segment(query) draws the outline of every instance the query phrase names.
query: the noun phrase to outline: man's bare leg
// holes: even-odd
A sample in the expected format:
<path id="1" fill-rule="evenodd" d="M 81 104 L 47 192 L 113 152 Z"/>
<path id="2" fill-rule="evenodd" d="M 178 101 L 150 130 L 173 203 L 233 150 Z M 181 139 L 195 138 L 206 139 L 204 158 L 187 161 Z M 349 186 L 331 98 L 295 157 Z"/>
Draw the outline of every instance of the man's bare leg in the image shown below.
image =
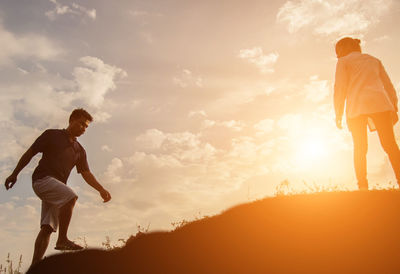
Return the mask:
<path id="1" fill-rule="evenodd" d="M 37 236 L 34 247 L 34 251 L 32 261 L 32 265 L 33 265 L 38 262 L 42 259 L 48 246 L 50 238 L 50 236 L 53 231 L 51 227 L 47 225 L 43 225 Z"/>
<path id="2" fill-rule="evenodd" d="M 66 243 L 70 242 L 67 236 L 68 229 L 72 215 L 73 210 L 75 203 L 77 199 L 75 198 L 74 198 L 62 207 L 60 208 L 59 215 L 59 230 L 58 239 L 56 245 L 56 246 L 65 244 Z"/>

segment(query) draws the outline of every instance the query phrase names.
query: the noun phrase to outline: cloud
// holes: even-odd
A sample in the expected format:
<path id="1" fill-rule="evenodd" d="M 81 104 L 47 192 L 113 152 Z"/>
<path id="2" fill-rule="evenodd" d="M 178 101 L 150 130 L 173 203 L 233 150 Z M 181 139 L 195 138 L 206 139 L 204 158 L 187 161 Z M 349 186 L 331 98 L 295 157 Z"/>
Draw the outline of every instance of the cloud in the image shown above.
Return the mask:
<path id="1" fill-rule="evenodd" d="M 99 107 L 101 106 L 104 100 L 104 97 L 107 92 L 116 88 L 115 81 L 116 80 L 127 76 L 127 73 L 123 70 L 114 66 L 106 64 L 98 58 L 89 56 L 81 57 L 80 61 L 84 66 L 80 67 L 76 67 L 73 72 L 73 75 L 78 86 L 79 92 L 79 97 L 82 97 L 90 106 Z"/>
<path id="2" fill-rule="evenodd" d="M 241 136 L 233 138 L 226 134 L 224 140 L 227 145 L 220 149 L 208 142 L 202 131 L 198 133 L 180 132 L 166 133 L 158 129 L 148 130 L 136 138 L 135 146 L 137 150 L 133 155 L 123 160 L 125 168 L 123 172 L 122 178 L 134 180 L 136 187 L 148 188 L 152 186 L 153 191 L 160 191 L 167 190 L 177 192 L 186 197 L 191 197 L 190 193 L 197 192 L 193 196 L 201 199 L 195 203 L 199 206 L 204 202 L 201 197 L 206 197 L 211 200 L 222 194 L 237 190 L 250 178 L 268 172 L 266 167 L 267 161 L 273 150 L 273 140 L 264 140 L 258 141 L 251 137 Z M 225 127 L 225 131 L 230 129 Z"/>
<path id="3" fill-rule="evenodd" d="M 63 5 L 56 1 L 58 0 L 48 0 L 55 5 L 55 9 L 45 12 L 46 16 L 51 20 L 55 20 L 58 16 L 63 15 L 69 14 L 81 16 L 85 16 L 93 20 L 97 19 L 96 18 L 96 10 L 94 9 L 89 9 L 83 6 L 73 3 L 70 5 Z"/>
<path id="4" fill-rule="evenodd" d="M 330 93 L 330 89 L 328 85 L 328 81 L 326 80 L 320 80 L 318 76 L 316 75 L 310 77 L 310 82 L 304 86 L 304 88 L 306 95 L 306 100 L 308 100 L 314 102 L 321 102 L 326 99 L 329 95 Z"/>
<path id="5" fill-rule="evenodd" d="M 245 124 L 241 121 L 232 120 L 222 121 L 217 121 L 206 119 L 204 119 L 202 125 L 203 125 L 203 129 L 205 129 L 213 127 L 223 127 L 234 130 L 235 131 L 242 131 L 245 126 Z"/>
<path id="6" fill-rule="evenodd" d="M 74 4 L 73 2 L 72 7 L 75 9 L 81 12 L 90 18 L 94 20 L 96 19 L 96 10 L 94 9 L 89 9 L 80 5 L 79 5 L 75 3 Z"/>
<path id="7" fill-rule="evenodd" d="M 19 156 L 45 128 L 63 128 L 68 121 L 69 114 L 73 108 L 83 107 L 93 114 L 96 122 L 105 122 L 112 116 L 103 109 L 106 94 L 116 88 L 115 80 L 126 75 L 123 70 L 107 64 L 97 58 L 87 56 L 80 60 L 86 66 L 79 66 L 74 70 L 72 79 L 65 79 L 58 75 L 47 72 L 40 72 L 40 77 L 35 73 L 24 75 L 24 81 L 0 84 L 0 145 L 5 148 L 0 157 L 0 162 L 2 166 L 0 173 L 5 176 L 10 170 Z"/>
<path id="8" fill-rule="evenodd" d="M 145 11 L 146 10 L 130 10 L 127 12 L 140 23 L 140 25 L 144 26 L 147 25 L 156 18 L 164 16 L 163 15 L 162 13 Z"/>
<path id="9" fill-rule="evenodd" d="M 273 131 L 275 123 L 276 122 L 272 119 L 267 118 L 267 119 L 262 120 L 258 122 L 258 123 L 254 125 L 254 127 L 257 131 L 257 135 L 261 135 L 269 133 Z"/>
<path id="10" fill-rule="evenodd" d="M 106 152 L 110 152 L 113 150 L 107 145 L 103 145 L 101 148 L 101 150 Z"/>
<path id="11" fill-rule="evenodd" d="M 301 129 L 304 122 L 304 119 L 302 115 L 300 114 L 293 114 L 289 113 L 291 114 L 286 114 L 281 117 L 277 122 L 278 127 L 281 129 L 286 130 L 290 130 L 294 132 L 295 132 L 300 129 Z"/>
<path id="12" fill-rule="evenodd" d="M 113 158 L 111 162 L 108 166 L 105 173 L 106 178 L 107 182 L 116 183 L 120 182 L 121 180 L 120 176 L 118 176 L 118 171 L 122 169 L 123 165 L 123 162 L 118 158 Z"/>
<path id="13" fill-rule="evenodd" d="M 56 59 L 64 53 L 64 50 L 58 45 L 49 39 L 43 36 L 35 34 L 16 35 L 11 32 L 7 31 L 0 22 L 0 40 L 2 41 L 0 45 L 0 65 L 10 64 L 14 60 L 36 59 L 39 60 L 52 60 Z M 24 70 L 19 70 L 23 73 L 24 73 Z"/>
<path id="14" fill-rule="evenodd" d="M 180 88 L 195 87 L 203 87 L 203 81 L 202 77 L 193 75 L 193 74 L 190 70 L 186 69 L 183 69 L 178 76 L 174 77 L 173 79 L 173 83 L 176 85 L 182 87 Z"/>
<path id="15" fill-rule="evenodd" d="M 140 135 L 136 138 L 136 142 L 138 142 L 139 146 L 143 151 L 143 149 L 148 150 L 146 149 L 152 150 L 160 148 L 162 144 L 166 138 L 165 134 L 161 131 L 156 129 L 150 129 L 145 132 L 145 133 Z"/>
<path id="16" fill-rule="evenodd" d="M 180 162 L 196 162 L 202 160 L 206 160 L 212 157 L 215 150 L 209 143 L 203 143 L 200 139 L 200 135 L 189 132 L 165 133 L 157 129 L 150 129 L 136 138 L 137 146 L 144 150 L 153 151 L 158 151 L 165 155 L 170 156 Z"/>
<path id="17" fill-rule="evenodd" d="M 109 119 L 110 117 L 111 119 L 111 114 L 108 114 L 110 113 L 103 111 L 100 110 L 96 111 L 93 115 L 94 120 L 97 122 L 104 123 L 108 121 Z"/>
<path id="18" fill-rule="evenodd" d="M 200 118 L 207 117 L 207 115 L 205 111 L 204 110 L 200 110 L 198 111 L 190 111 L 188 115 L 188 118 L 195 118 L 199 117 Z"/>
<path id="19" fill-rule="evenodd" d="M 64 120 L 66 114 L 76 105 L 87 106 L 91 108 L 95 114 L 94 116 L 101 121 L 105 121 L 110 117 L 108 113 L 99 110 L 104 101 L 105 95 L 110 91 L 116 89 L 116 80 L 126 76 L 126 72 L 119 68 L 106 64 L 101 60 L 94 57 L 87 56 L 80 59 L 80 62 L 85 66 L 77 66 L 73 71 L 74 78 L 70 80 L 65 79 L 49 74 L 42 75 L 38 80 L 34 75 L 25 82 L 12 84 L 6 87 L 0 86 L 1 93 L 0 94 L 1 101 L 0 106 L 2 105 L 0 121 L 14 121 L 15 117 L 19 121 L 25 121 L 26 125 L 40 121 L 46 121 L 49 123 L 57 124 L 60 119 Z"/>
<path id="20" fill-rule="evenodd" d="M 242 59 L 246 60 L 250 63 L 255 64 L 259 69 L 261 73 L 270 73 L 274 72 L 274 70 L 273 65 L 277 62 L 279 55 L 278 53 L 270 53 L 267 55 L 264 54 L 262 48 L 258 47 L 255 47 L 251 49 L 243 49 L 239 51 L 238 57 Z"/>
<path id="21" fill-rule="evenodd" d="M 311 28 L 316 35 L 339 35 L 363 33 L 368 31 L 369 27 L 378 23 L 380 18 L 388 11 L 392 1 L 390 0 L 351 0 L 347 1 L 331 0 L 302 0 L 298 1 L 287 1 L 279 10 L 277 14 L 277 22 L 287 24 L 287 28 L 290 33 L 294 33 L 306 28 Z"/>
<path id="22" fill-rule="evenodd" d="M 0 236 L 0 241 L 2 242 L 2 246 L 7 247 L 6 251 L 11 253 L 13 255 L 21 254 L 22 250 L 25 250 L 26 243 L 32 240 L 32 232 L 38 230 L 40 215 L 35 205 L 37 204 L 39 199 L 38 198 L 34 200 L 22 199 L 18 201 L 14 200 L 0 203 L 0 209 L 2 213 L 0 220 L 0 225 L 2 228 L 2 232 Z"/>

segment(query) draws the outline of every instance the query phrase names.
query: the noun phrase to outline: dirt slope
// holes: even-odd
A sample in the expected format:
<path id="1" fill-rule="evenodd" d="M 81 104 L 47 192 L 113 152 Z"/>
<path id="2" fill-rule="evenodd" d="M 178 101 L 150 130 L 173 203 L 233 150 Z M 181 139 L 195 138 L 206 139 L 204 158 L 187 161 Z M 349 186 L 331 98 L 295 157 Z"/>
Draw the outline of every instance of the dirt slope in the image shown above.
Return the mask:
<path id="1" fill-rule="evenodd" d="M 28 273 L 154 273 L 219 273 L 271 273 L 276 274 L 287 273 L 353 273 L 400 273 L 400 191 L 371 191 L 369 192 L 349 192 L 323 193 L 269 198 L 251 203 L 239 205 L 226 211 L 219 215 L 193 222 L 172 232 L 156 232 L 143 235 L 130 240 L 124 248 L 110 252 L 95 250 L 87 250 L 80 252 L 51 256 L 35 266 Z"/>

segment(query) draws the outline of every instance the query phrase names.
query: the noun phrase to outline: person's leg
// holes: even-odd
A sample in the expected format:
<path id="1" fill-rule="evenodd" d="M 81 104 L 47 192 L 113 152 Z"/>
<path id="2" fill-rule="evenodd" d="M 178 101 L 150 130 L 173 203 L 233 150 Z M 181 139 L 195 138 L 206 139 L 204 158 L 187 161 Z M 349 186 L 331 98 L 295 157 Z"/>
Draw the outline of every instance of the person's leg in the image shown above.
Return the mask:
<path id="1" fill-rule="evenodd" d="M 400 184 L 400 152 L 399 148 L 395 139 L 393 128 L 392 120 L 390 112 L 384 112 L 382 113 L 378 113 L 371 116 L 375 123 L 381 144 L 384 150 L 387 154 L 389 158 L 391 164 L 397 180 L 397 183 Z"/>
<path id="2" fill-rule="evenodd" d="M 367 171 L 367 159 L 366 159 L 368 147 L 367 130 L 366 117 L 357 117 L 359 118 L 349 119 L 348 122 L 349 129 L 352 135 L 354 148 L 354 165 L 358 186 L 360 190 L 368 190 Z"/>
<path id="3" fill-rule="evenodd" d="M 34 251 L 32 261 L 32 265 L 33 265 L 42 259 L 48 246 L 50 238 L 50 236 L 53 231 L 53 229 L 48 225 L 43 225 L 37 236 L 34 247 Z"/>
<path id="4" fill-rule="evenodd" d="M 77 198 L 74 198 L 70 200 L 70 201 L 60 208 L 59 213 L 59 230 L 58 239 L 56 245 L 64 244 L 65 243 L 70 242 L 68 239 L 67 235 L 68 229 L 72 215 L 73 209 Z"/>

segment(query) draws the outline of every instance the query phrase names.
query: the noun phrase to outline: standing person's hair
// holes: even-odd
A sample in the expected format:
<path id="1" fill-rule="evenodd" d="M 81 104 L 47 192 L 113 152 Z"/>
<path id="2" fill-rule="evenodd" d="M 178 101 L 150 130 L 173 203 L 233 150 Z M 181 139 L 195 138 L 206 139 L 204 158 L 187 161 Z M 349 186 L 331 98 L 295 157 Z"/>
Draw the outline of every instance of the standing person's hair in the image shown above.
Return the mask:
<path id="1" fill-rule="evenodd" d="M 361 52 L 360 42 L 362 42 L 358 39 L 354 39 L 349 37 L 344 37 L 346 38 L 343 38 L 337 42 L 335 48 L 337 57 L 340 58 L 345 56 L 351 53 L 352 52 Z"/>
<path id="2" fill-rule="evenodd" d="M 69 118 L 69 122 L 80 118 L 83 117 L 90 121 L 91 122 L 93 121 L 93 117 L 85 110 L 82 108 L 77 108 L 79 109 L 74 109 L 71 114 Z"/>

